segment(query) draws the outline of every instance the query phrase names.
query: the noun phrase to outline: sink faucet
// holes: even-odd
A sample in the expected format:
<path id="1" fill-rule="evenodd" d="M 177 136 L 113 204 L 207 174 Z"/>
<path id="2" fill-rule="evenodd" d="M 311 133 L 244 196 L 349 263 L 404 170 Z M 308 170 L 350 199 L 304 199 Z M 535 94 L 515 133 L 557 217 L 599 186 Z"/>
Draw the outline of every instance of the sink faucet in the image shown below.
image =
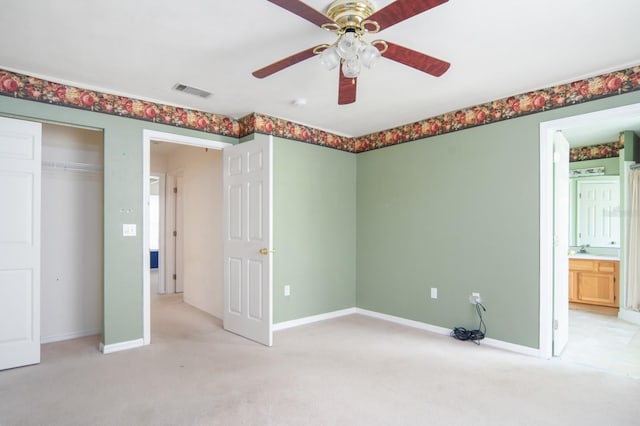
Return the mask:
<path id="1" fill-rule="evenodd" d="M 586 247 L 588 247 L 588 245 L 581 245 L 579 251 L 579 253 L 587 253 Z"/>

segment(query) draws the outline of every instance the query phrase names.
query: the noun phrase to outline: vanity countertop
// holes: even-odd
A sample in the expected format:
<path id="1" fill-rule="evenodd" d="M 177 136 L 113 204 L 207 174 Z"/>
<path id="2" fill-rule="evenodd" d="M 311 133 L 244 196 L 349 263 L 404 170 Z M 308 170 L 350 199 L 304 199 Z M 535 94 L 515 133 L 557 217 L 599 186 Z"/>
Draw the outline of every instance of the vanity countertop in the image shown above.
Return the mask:
<path id="1" fill-rule="evenodd" d="M 620 260 L 618 256 L 608 255 L 603 255 L 591 253 L 576 253 L 572 254 L 569 254 L 569 259 L 582 259 L 603 260 L 607 260 L 618 261 Z"/>

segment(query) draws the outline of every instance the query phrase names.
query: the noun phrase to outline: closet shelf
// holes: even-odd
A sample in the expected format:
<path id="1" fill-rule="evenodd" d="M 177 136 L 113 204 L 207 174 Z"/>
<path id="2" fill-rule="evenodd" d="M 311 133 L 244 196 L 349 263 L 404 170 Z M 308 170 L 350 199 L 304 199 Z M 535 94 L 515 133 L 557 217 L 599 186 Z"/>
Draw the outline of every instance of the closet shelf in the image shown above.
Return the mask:
<path id="1" fill-rule="evenodd" d="M 103 171 L 103 166 L 95 164 L 74 162 L 60 161 L 56 161 L 42 160 L 42 168 L 52 170 L 59 170 L 81 172 L 87 172 L 94 173 Z"/>

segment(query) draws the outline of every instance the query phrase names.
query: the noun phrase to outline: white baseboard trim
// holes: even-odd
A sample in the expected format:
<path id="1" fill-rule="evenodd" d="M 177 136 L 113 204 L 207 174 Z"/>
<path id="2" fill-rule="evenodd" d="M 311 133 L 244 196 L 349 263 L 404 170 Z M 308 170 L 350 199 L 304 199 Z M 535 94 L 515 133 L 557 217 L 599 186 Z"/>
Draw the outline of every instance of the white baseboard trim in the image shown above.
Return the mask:
<path id="1" fill-rule="evenodd" d="M 367 316 L 380 319 L 391 322 L 443 335 L 450 335 L 451 329 L 449 329 L 420 322 L 377 312 L 359 308 L 356 308 L 356 313 Z M 486 338 L 481 341 L 484 345 L 530 356 L 538 357 L 542 357 L 540 350 L 524 346 L 498 340 L 489 338 Z"/>
<path id="2" fill-rule="evenodd" d="M 415 328 L 432 332 L 437 334 L 448 335 L 450 334 L 451 330 L 442 327 L 436 326 L 421 322 L 381 313 L 360 308 L 356 308 L 356 313 L 359 314 L 407 326 Z"/>
<path id="3" fill-rule="evenodd" d="M 632 323 L 638 325 L 640 325 L 640 312 L 638 312 L 626 309 L 621 309 L 620 308 L 618 316 L 620 320 L 621 319 Z"/>
<path id="4" fill-rule="evenodd" d="M 516 344 L 511 343 L 489 338 L 482 339 L 482 344 L 499 349 L 505 350 L 529 356 L 541 358 L 546 358 L 542 352 L 538 349 Z"/>
<path id="5" fill-rule="evenodd" d="M 302 318 L 273 324 L 272 329 L 274 331 L 278 331 L 303 325 L 349 315 L 356 313 L 356 308 L 349 308 L 341 310 L 326 313 Z"/>
<path id="6" fill-rule="evenodd" d="M 325 320 L 354 314 L 358 314 L 383 320 L 423 330 L 442 335 L 450 335 L 451 329 L 446 328 L 408 319 L 364 309 L 354 307 L 322 314 L 279 323 L 272 325 L 272 331 L 278 331 Z M 542 357 L 541 350 L 498 340 L 489 338 L 482 339 L 482 344 L 487 346 L 535 357 Z"/>
<path id="7" fill-rule="evenodd" d="M 97 335 L 101 333 L 101 329 L 93 329 L 91 330 L 79 331 L 61 334 L 49 336 L 41 336 L 41 344 L 51 343 L 79 338 L 90 336 Z"/>
<path id="8" fill-rule="evenodd" d="M 107 354 L 120 351 L 136 348 L 144 346 L 144 342 L 142 338 L 139 339 L 123 342 L 113 344 L 105 345 L 101 342 L 99 347 L 101 352 L 104 354 Z"/>

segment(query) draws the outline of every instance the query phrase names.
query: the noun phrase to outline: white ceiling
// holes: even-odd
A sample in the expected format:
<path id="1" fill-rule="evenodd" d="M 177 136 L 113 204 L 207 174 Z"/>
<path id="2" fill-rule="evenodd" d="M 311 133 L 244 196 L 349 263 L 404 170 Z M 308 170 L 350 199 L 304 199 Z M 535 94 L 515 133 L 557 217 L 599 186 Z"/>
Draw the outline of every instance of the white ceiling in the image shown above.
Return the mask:
<path id="1" fill-rule="evenodd" d="M 636 0 L 610 0 L 603 2 L 576 0 L 547 0 L 525 1 L 503 0 L 453 0 L 387 29 L 375 36 L 451 62 L 452 66 L 442 77 L 436 78 L 383 58 L 370 70 L 364 70 L 358 81 L 357 103 L 345 106 L 337 106 L 338 71 L 327 72 L 315 57 L 264 79 L 256 79 L 251 72 L 292 54 L 322 43 L 332 43 L 335 36 L 265 0 L 109 0 L 2 0 L 0 18 L 0 67 L 86 88 L 217 113 L 238 118 L 257 111 L 348 136 L 358 136 L 492 100 L 640 64 L 640 2 Z M 206 100 L 171 90 L 178 82 L 211 91 L 214 95 Z M 306 0 L 308 4 L 323 12 L 331 0 Z M 306 99 L 306 106 L 293 106 L 294 99 Z M 377 0 L 379 8 L 392 1 Z"/>

